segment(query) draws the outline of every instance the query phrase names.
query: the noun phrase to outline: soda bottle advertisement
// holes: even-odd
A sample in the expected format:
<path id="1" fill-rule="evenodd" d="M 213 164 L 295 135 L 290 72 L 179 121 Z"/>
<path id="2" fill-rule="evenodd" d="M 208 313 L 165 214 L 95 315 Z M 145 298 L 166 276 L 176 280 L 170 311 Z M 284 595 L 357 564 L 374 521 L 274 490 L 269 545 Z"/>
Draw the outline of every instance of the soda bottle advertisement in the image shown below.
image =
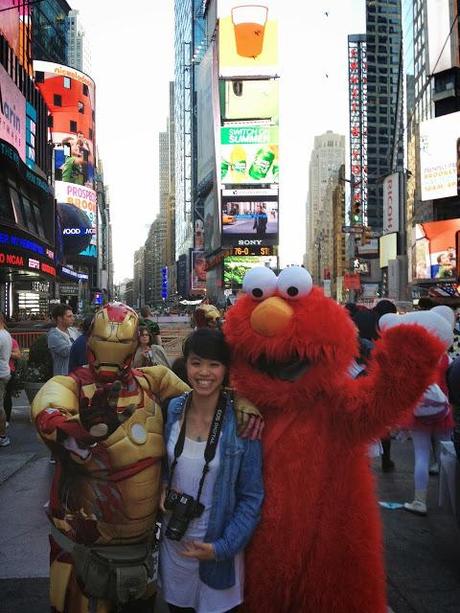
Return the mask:
<path id="1" fill-rule="evenodd" d="M 219 22 L 219 41 L 220 75 L 224 77 L 241 76 L 276 76 L 278 68 L 278 23 L 275 0 L 266 0 L 256 4 L 234 0 L 219 0 L 218 6 Z"/>
<path id="2" fill-rule="evenodd" d="M 222 185 L 243 184 L 269 184 L 278 183 L 279 173 L 278 128 L 273 126 L 246 126 L 237 125 L 221 127 L 221 181 Z"/>

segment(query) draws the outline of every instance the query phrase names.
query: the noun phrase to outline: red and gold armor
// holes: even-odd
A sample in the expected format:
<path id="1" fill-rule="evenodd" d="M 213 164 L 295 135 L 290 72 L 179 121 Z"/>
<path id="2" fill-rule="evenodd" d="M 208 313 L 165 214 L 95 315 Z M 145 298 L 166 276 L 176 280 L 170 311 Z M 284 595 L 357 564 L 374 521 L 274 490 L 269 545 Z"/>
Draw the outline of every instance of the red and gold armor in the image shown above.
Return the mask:
<path id="1" fill-rule="evenodd" d="M 97 313 L 88 343 L 90 365 L 76 370 L 69 376 L 56 376 L 45 384 L 35 398 L 32 409 L 32 416 L 39 433 L 56 458 L 57 464 L 50 495 L 49 512 L 51 521 L 60 532 L 75 542 L 90 546 L 140 543 L 150 538 L 156 519 L 159 498 L 161 461 L 164 453 L 162 413 L 157 400 L 174 396 L 188 390 L 187 386 L 167 368 L 161 365 L 133 371 L 129 366 L 136 347 L 137 315 L 133 310 L 119 303 L 106 306 Z M 52 611 L 83 613 L 91 610 L 104 613 L 117 609 L 111 602 L 86 598 L 79 586 L 70 554 L 63 551 L 51 536 L 50 596 Z M 91 412 L 91 402 L 98 394 L 104 399 L 104 385 L 115 380 L 123 382 L 114 406 L 119 422 L 105 437 L 93 437 L 82 422 L 83 410 Z"/>

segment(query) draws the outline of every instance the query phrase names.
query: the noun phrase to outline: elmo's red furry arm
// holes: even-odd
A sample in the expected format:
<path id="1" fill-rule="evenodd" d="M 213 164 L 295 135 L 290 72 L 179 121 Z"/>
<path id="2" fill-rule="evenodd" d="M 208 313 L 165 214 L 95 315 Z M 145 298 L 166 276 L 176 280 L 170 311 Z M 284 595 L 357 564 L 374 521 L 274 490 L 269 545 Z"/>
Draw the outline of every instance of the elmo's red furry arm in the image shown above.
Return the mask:
<path id="1" fill-rule="evenodd" d="M 352 440 L 365 442 L 384 434 L 390 427 L 394 426 L 405 413 L 414 407 L 426 388 L 435 379 L 437 364 L 445 350 L 441 342 L 419 325 L 401 325 L 385 331 L 376 345 L 369 365 L 368 376 L 348 381 L 344 386 L 339 396 L 338 406 L 340 411 L 334 413 L 334 421 L 344 435 L 349 436 Z"/>

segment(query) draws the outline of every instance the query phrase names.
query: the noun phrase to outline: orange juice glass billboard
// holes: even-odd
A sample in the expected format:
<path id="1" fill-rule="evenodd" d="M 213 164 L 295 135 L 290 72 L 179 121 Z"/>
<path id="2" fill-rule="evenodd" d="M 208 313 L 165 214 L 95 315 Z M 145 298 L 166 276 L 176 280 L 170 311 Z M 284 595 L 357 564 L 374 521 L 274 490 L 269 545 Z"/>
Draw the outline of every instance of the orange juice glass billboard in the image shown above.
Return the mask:
<path id="1" fill-rule="evenodd" d="M 258 5 L 240 5 L 232 8 L 231 13 L 235 36 L 237 53 L 241 56 L 255 58 L 262 53 L 264 40 L 265 26 L 267 21 L 268 9 L 266 6 Z"/>

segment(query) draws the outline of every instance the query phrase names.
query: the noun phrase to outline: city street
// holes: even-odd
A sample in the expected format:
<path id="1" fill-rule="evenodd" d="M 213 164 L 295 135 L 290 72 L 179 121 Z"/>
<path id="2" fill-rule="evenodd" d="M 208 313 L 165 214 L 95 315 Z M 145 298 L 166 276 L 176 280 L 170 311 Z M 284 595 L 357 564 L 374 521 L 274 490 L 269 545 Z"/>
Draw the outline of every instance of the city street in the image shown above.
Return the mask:
<path id="1" fill-rule="evenodd" d="M 1 449 L 0 478 L 0 586 L 1 593 L 0 613 L 44 613 L 48 611 L 48 560 L 47 523 L 43 507 L 46 502 L 49 484 L 53 469 L 48 460 L 48 453 L 36 436 L 28 417 L 27 400 L 23 394 L 16 402 L 10 429 L 11 446 Z M 430 485 L 429 514 L 427 518 L 414 516 L 400 509 L 394 510 L 382 509 L 385 537 L 389 603 L 394 613 L 457 613 L 460 596 L 460 533 L 450 512 L 437 506 L 437 478 L 432 476 Z M 396 472 L 382 475 L 377 462 L 375 463 L 380 499 L 389 502 L 404 502 L 412 495 L 412 449 L 410 441 L 393 443 L 392 453 L 396 464 Z M 165 612 L 164 604 L 159 603 L 157 613 Z"/>

